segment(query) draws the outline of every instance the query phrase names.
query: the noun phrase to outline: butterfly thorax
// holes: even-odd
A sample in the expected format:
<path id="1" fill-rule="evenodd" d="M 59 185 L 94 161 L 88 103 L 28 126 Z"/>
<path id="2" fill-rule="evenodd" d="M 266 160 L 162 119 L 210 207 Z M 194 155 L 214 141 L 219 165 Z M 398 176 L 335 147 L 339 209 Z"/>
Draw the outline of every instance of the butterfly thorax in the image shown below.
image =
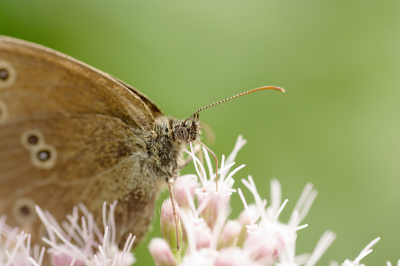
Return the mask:
<path id="1" fill-rule="evenodd" d="M 155 163 L 160 172 L 159 174 L 166 179 L 176 176 L 180 168 L 181 162 L 180 162 L 182 150 L 189 144 L 200 140 L 200 123 L 196 120 L 177 120 L 176 118 L 158 117 L 156 121 L 155 129 L 148 135 L 148 153 L 153 162 Z"/>

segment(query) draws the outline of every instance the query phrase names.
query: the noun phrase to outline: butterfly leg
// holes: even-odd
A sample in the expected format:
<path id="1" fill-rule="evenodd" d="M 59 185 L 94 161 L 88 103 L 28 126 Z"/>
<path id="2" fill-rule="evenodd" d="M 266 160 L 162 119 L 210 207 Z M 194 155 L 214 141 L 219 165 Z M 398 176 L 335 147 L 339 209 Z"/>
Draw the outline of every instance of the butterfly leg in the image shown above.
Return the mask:
<path id="1" fill-rule="evenodd" d="M 178 225 L 180 221 L 179 220 L 176 209 L 176 205 L 175 204 L 176 202 L 173 195 L 173 189 L 172 187 L 174 180 L 173 178 L 169 178 L 168 183 L 169 194 L 170 196 L 173 212 L 175 223 L 175 227 L 177 243 L 177 248 L 178 252 L 180 250 L 180 246 L 179 231 Z"/>
<path id="2" fill-rule="evenodd" d="M 194 152 L 195 156 L 199 159 L 202 164 L 203 164 L 204 161 L 203 152 L 200 145 L 195 145 L 194 148 Z M 178 168 L 182 169 L 192 162 L 193 160 L 192 156 L 189 155 L 185 160 L 184 163 Z"/>

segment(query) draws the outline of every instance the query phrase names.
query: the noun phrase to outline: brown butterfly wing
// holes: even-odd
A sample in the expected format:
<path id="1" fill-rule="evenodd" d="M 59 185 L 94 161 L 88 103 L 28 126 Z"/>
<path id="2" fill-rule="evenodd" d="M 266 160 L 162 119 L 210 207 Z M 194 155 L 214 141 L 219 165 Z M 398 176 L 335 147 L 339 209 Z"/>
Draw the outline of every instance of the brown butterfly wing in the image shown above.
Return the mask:
<path id="1" fill-rule="evenodd" d="M 38 241 L 39 222 L 37 217 L 32 215 L 34 203 L 50 211 L 59 221 L 65 219 L 66 214 L 71 212 L 73 206 L 82 201 L 95 215 L 100 222 L 102 201 L 112 202 L 119 199 L 116 216 L 118 225 L 122 228 L 121 238 L 125 232 L 133 229 L 139 238 L 143 235 L 151 218 L 156 192 L 156 184 L 143 167 L 147 152 L 143 134 L 154 128 L 154 118 L 146 104 L 135 93 L 107 75 L 67 56 L 44 47 L 7 37 L 0 37 L 0 214 L 8 214 L 7 222 L 14 226 L 18 225 L 32 234 L 33 240 Z"/>
<path id="2" fill-rule="evenodd" d="M 156 118 L 160 116 L 165 116 L 158 106 L 144 94 L 128 84 L 114 77 L 114 79 L 115 79 L 122 84 L 128 89 L 135 93 L 147 106 L 151 112 L 154 117 Z"/>
<path id="3" fill-rule="evenodd" d="M 45 113 L 69 113 L 102 114 L 120 118 L 128 125 L 149 130 L 154 128 L 154 118 L 147 106 L 137 95 L 106 74 L 72 58 L 61 53 L 39 45 L 8 37 L 0 36 L 0 69 L 5 69 L 9 72 L 7 80 L 0 83 L 0 91 L 4 98 L 10 98 L 12 93 L 13 99 L 8 103 L 9 115 L 11 120 L 18 117 L 29 115 Z"/>

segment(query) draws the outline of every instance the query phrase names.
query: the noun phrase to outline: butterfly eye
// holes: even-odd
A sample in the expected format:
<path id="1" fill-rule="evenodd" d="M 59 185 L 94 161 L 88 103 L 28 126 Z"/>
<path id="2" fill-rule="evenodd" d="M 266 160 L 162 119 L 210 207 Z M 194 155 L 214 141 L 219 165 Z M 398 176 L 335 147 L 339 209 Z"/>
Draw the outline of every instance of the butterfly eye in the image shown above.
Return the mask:
<path id="1" fill-rule="evenodd" d="M 179 127 L 178 126 L 177 133 L 177 137 L 181 140 L 187 141 L 189 137 L 189 133 L 186 127 L 181 127 L 183 126 Z"/>
<path id="2" fill-rule="evenodd" d="M 4 61 L 0 61 L 0 89 L 8 87 L 13 84 L 15 80 L 16 72 L 12 66 L 8 62 Z"/>
<path id="3" fill-rule="evenodd" d="M 16 201 L 13 207 L 13 211 L 12 211 L 15 218 L 20 224 L 29 224 L 33 223 L 36 219 L 36 215 L 34 207 L 35 205 L 34 201 L 30 199 L 26 198 L 21 198 Z"/>
<path id="4" fill-rule="evenodd" d="M 51 156 L 51 152 L 48 150 L 40 150 L 39 152 L 38 150 L 37 157 L 40 161 L 45 161 L 49 160 Z"/>

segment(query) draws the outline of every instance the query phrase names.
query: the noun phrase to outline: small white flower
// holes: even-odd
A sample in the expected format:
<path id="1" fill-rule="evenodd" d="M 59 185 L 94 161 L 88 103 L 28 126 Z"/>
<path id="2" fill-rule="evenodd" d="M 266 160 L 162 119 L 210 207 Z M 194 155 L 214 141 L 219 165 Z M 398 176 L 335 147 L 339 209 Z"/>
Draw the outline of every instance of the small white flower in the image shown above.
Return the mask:
<path id="1" fill-rule="evenodd" d="M 392 265 L 388 260 L 387 262 L 387 266 L 392 266 Z M 397 265 L 398 266 L 400 266 L 400 260 L 398 260 Z"/>
<path id="2" fill-rule="evenodd" d="M 364 264 L 359 264 L 360 261 L 366 256 L 370 253 L 372 252 L 372 251 L 371 247 L 377 243 L 380 239 L 379 237 L 369 243 L 360 253 L 356 258 L 354 261 L 346 260 L 340 265 L 343 266 L 361 266 Z"/>
<path id="3" fill-rule="evenodd" d="M 267 207 L 267 200 L 261 198 L 257 191 L 256 185 L 250 175 L 247 180 L 242 179 L 243 184 L 248 188 L 253 195 L 255 202 L 251 209 L 248 205 L 240 189 L 239 194 L 243 202 L 245 209 L 248 213 L 247 218 L 250 224 L 246 226 L 248 235 L 243 244 L 243 249 L 247 251 L 254 260 L 265 265 L 272 265 L 278 258 L 280 266 L 287 265 L 305 264 L 307 266 L 314 266 L 326 250 L 334 240 L 336 236 L 333 232 L 327 231 L 321 238 L 311 256 L 304 254 L 299 256 L 295 256 L 295 247 L 297 236 L 297 231 L 308 226 L 306 225 L 299 225 L 306 215 L 310 208 L 317 194 L 312 188 L 312 183 L 307 184 L 294 209 L 288 223 L 285 224 L 279 221 L 279 216 L 286 204 L 288 200 L 281 203 L 281 187 L 278 181 L 274 179 L 271 180 L 271 205 Z M 242 220 L 246 220 L 244 213 L 240 216 Z"/>
<path id="4" fill-rule="evenodd" d="M 251 266 L 260 266 L 264 265 L 257 262 L 255 262 L 251 257 L 250 259 L 249 254 L 238 247 L 230 247 L 232 248 L 227 248 L 220 251 L 218 258 L 216 259 L 215 266 L 244 266 L 242 265 Z"/>
<path id="5" fill-rule="evenodd" d="M 178 265 L 183 266 L 207 266 L 214 265 L 218 256 L 218 251 L 215 250 L 210 248 L 204 248 L 194 252 L 190 253 L 186 255 L 183 259 L 183 261 Z"/>
<path id="6" fill-rule="evenodd" d="M 234 163 L 233 161 L 241 147 L 247 142 L 244 140 L 239 136 L 234 149 L 225 163 L 225 156 L 222 156 L 221 165 L 219 170 L 218 191 L 216 189 L 216 180 L 210 158 L 206 149 L 202 148 L 206 159 L 209 172 L 208 178 L 204 167 L 193 152 L 193 147 L 191 145 L 191 150 L 192 152 L 186 151 L 192 158 L 202 187 L 195 188 L 195 192 L 199 206 L 204 206 L 201 209 L 201 216 L 211 228 L 215 225 L 218 215 L 227 208 L 231 196 L 233 192 L 237 192 L 232 187 L 234 183 L 232 176 L 238 171 L 244 167 L 244 165 L 242 165 L 230 172 L 229 172 Z"/>
<path id="7" fill-rule="evenodd" d="M 131 234 L 127 240 L 124 249 L 120 251 L 115 241 L 116 232 L 114 216 L 114 212 L 117 202 L 114 202 L 110 207 L 108 218 L 107 217 L 106 203 L 103 204 L 103 221 L 105 229 L 104 236 L 100 231 L 94 222 L 93 216 L 82 203 L 78 206 L 84 216 L 79 217 L 78 212 L 78 208 L 74 207 L 72 215 L 67 216 L 69 223 L 63 223 L 64 230 L 55 220 L 50 213 L 42 211 L 39 206 L 36 206 L 36 211 L 39 217 L 45 226 L 50 239 L 42 239 L 51 247 L 48 251 L 54 265 L 69 265 L 74 258 L 74 265 L 104 265 L 123 266 L 130 265 L 135 262 L 133 255 L 130 251 L 135 239 Z M 79 220 L 81 220 L 81 225 L 79 225 Z"/>
<path id="8" fill-rule="evenodd" d="M 12 265 L 15 266 L 31 265 L 29 260 L 31 255 L 37 261 L 41 264 L 45 251 L 44 247 L 39 251 L 39 246 L 35 246 L 34 250 L 31 249 L 30 244 L 30 235 L 26 233 L 22 232 L 18 233 L 19 229 L 18 227 L 12 228 L 6 225 L 6 216 L 1 216 L 0 219 L 0 266 Z"/>

